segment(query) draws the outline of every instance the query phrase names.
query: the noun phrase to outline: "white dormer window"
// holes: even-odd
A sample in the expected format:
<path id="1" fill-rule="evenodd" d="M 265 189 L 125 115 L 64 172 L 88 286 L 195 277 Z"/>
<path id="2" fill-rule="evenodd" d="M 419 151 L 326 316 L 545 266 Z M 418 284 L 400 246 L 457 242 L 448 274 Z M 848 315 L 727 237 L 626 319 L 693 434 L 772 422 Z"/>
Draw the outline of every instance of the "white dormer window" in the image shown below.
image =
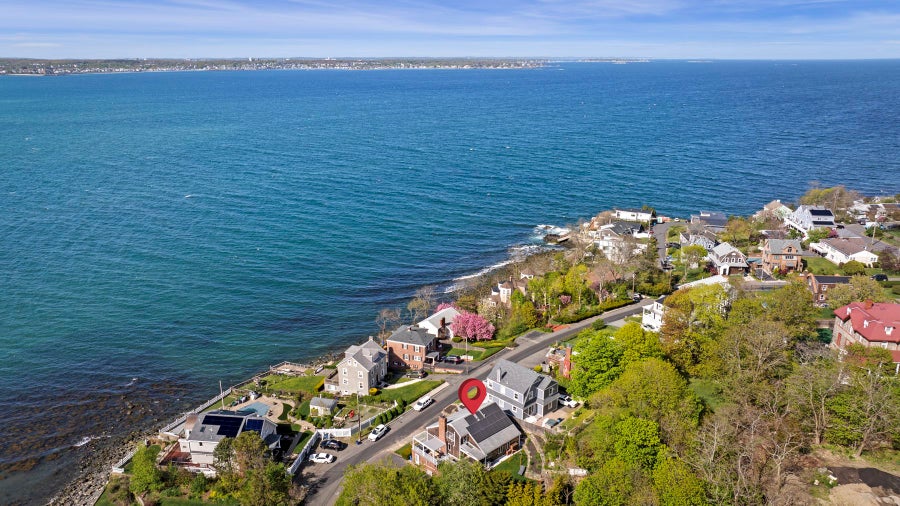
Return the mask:
<path id="1" fill-rule="evenodd" d="M 864 328 L 868 328 L 869 324 L 869 320 L 865 319 L 863 323 L 864 323 Z"/>

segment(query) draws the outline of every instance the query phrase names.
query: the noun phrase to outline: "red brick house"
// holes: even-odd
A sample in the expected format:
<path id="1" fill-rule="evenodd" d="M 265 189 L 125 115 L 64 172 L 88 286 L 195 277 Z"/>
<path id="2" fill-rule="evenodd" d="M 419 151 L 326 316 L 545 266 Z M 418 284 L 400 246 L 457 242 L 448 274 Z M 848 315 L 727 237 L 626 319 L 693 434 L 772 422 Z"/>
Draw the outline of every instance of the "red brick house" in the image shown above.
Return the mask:
<path id="1" fill-rule="evenodd" d="M 806 273 L 806 280 L 807 288 L 812 292 L 813 300 L 816 305 L 822 306 L 826 305 L 828 297 L 828 291 L 841 284 L 848 284 L 850 281 L 850 276 L 817 275 L 810 273 Z"/>
<path id="2" fill-rule="evenodd" d="M 895 370 L 900 372 L 900 304 L 894 303 L 876 303 L 869 300 L 863 302 L 854 302 L 835 310 L 835 321 L 833 329 L 832 346 L 840 350 L 851 344 L 860 344 L 867 347 L 880 347 L 889 351 L 896 366 Z"/>
<path id="3" fill-rule="evenodd" d="M 761 247 L 762 266 L 765 272 L 772 273 L 776 272 L 783 273 L 799 270 L 801 264 L 801 246 L 800 241 L 793 239 L 766 239 Z"/>
<path id="4" fill-rule="evenodd" d="M 414 325 L 398 328 L 386 341 L 389 358 L 389 367 L 397 369 L 410 369 L 414 370 L 423 369 L 429 354 L 436 353 L 436 337 L 423 328 Z"/>

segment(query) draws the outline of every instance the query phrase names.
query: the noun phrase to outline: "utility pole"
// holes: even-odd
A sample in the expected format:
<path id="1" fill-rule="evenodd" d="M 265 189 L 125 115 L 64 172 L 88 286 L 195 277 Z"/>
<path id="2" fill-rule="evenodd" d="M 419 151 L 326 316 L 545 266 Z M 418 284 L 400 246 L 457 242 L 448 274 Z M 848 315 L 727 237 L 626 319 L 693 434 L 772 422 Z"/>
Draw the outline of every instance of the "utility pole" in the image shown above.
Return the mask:
<path id="1" fill-rule="evenodd" d="M 362 444 L 361 437 L 361 419 L 362 413 L 358 389 L 356 393 L 357 395 L 357 412 L 358 424 L 357 445 Z"/>

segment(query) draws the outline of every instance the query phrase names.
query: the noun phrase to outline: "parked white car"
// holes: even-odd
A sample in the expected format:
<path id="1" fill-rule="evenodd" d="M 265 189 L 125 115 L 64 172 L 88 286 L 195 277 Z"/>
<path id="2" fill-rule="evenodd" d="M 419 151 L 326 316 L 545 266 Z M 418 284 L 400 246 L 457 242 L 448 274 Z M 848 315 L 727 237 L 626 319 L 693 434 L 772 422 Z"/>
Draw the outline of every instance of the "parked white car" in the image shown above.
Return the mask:
<path id="1" fill-rule="evenodd" d="M 433 403 L 434 403 L 434 399 L 429 396 L 430 395 L 426 395 L 421 398 L 414 404 L 413 409 L 417 411 L 421 411 L 426 408 Z"/>
<path id="2" fill-rule="evenodd" d="M 333 463 L 335 460 L 335 456 L 327 453 L 317 453 L 310 456 L 309 461 L 316 463 Z"/>
<path id="3" fill-rule="evenodd" d="M 562 393 L 559 397 L 559 402 L 563 405 L 569 407 L 574 408 L 578 406 L 578 402 L 573 399 L 569 396 Z"/>
<path id="4" fill-rule="evenodd" d="M 389 429 L 386 425 L 381 424 L 374 428 L 369 434 L 367 438 L 371 441 L 376 441 L 382 437 Z"/>

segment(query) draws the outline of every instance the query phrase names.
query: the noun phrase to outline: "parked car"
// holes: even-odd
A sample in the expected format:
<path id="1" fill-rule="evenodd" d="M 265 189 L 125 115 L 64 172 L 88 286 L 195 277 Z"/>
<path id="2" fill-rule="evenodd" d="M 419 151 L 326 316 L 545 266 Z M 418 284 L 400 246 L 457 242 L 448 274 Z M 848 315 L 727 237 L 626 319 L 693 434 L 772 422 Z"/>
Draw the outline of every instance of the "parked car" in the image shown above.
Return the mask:
<path id="1" fill-rule="evenodd" d="M 881 273 L 877 274 L 874 274 L 872 277 L 873 280 L 881 282 L 888 281 L 889 277 L 885 274 Z"/>
<path id="2" fill-rule="evenodd" d="M 544 427 L 549 428 L 555 427 L 557 425 L 562 422 L 563 418 L 558 418 L 554 419 L 548 419 L 544 420 L 543 425 Z"/>
<path id="3" fill-rule="evenodd" d="M 434 402 L 434 400 L 430 395 L 426 395 L 421 398 L 414 404 L 413 409 L 417 411 L 421 411 L 426 408 Z"/>
<path id="4" fill-rule="evenodd" d="M 568 395 L 562 393 L 559 397 L 559 402 L 565 406 L 573 408 L 577 407 L 578 402 L 573 399 Z"/>
<path id="5" fill-rule="evenodd" d="M 369 434 L 367 438 L 371 441 L 377 441 L 388 432 L 389 429 L 390 428 L 383 424 L 381 424 L 374 428 Z"/>
<path id="6" fill-rule="evenodd" d="M 463 359 L 459 356 L 453 355 L 448 355 L 444 357 L 444 361 L 448 363 L 455 364 L 457 364 L 462 363 Z"/>
<path id="7" fill-rule="evenodd" d="M 309 460 L 314 463 L 331 463 L 335 461 L 335 456 L 327 453 L 317 453 L 310 456 Z"/>
<path id="8" fill-rule="evenodd" d="M 405 375 L 408 378 L 420 379 L 425 377 L 427 373 L 422 369 L 415 369 L 407 372 Z"/>
<path id="9" fill-rule="evenodd" d="M 319 446 L 324 449 L 328 449 L 340 451 L 347 447 L 347 444 L 335 439 L 325 439 Z"/>

